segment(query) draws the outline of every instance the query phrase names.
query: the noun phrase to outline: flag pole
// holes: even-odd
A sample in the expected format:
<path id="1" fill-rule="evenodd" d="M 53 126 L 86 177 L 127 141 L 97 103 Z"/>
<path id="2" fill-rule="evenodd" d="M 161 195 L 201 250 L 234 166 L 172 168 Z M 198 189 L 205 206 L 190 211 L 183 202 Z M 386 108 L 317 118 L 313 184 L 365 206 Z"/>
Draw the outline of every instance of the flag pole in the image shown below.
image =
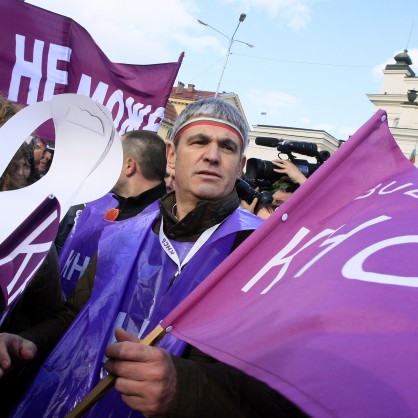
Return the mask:
<path id="1" fill-rule="evenodd" d="M 64 417 L 67 418 L 79 418 L 83 416 L 95 403 L 99 401 L 110 388 L 114 385 L 117 376 L 108 375 L 103 379 Z M 166 333 L 164 328 L 160 325 L 158 325 L 139 343 L 151 346 L 157 343 Z"/>

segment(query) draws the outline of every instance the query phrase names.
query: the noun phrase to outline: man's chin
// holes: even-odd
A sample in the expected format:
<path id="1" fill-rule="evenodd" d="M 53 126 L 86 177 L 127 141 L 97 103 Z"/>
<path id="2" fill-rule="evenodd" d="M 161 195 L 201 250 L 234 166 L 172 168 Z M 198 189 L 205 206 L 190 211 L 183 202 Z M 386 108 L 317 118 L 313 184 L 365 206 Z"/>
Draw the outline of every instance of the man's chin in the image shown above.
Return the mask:
<path id="1" fill-rule="evenodd" d="M 219 188 L 204 187 L 197 191 L 196 196 L 197 196 L 199 200 L 207 200 L 214 201 L 219 200 L 223 198 L 229 194 L 231 192 L 227 192 L 224 190 L 219 190 Z"/>

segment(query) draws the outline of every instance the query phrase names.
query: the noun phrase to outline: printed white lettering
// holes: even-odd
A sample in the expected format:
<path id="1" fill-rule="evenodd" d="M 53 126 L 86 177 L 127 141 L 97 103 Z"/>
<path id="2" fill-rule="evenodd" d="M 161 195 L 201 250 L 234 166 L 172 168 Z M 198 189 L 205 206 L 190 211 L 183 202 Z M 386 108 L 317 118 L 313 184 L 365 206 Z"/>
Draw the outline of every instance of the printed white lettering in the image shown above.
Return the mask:
<path id="1" fill-rule="evenodd" d="M 16 34 L 16 47 L 15 51 L 16 59 L 12 72 L 8 98 L 13 101 L 20 101 L 19 93 L 22 89 L 22 78 L 30 79 L 26 102 L 30 104 L 38 101 L 38 96 L 42 96 L 42 100 L 50 100 L 55 93 L 57 85 L 68 86 L 68 71 L 58 69 L 58 62 L 71 62 L 72 50 L 68 47 L 51 43 L 46 43 L 49 47 L 46 59 L 46 76 L 42 72 L 44 57 L 44 48 L 45 42 L 37 39 L 34 42 L 31 61 L 25 60 L 25 51 L 28 56 L 28 47 L 26 37 L 22 35 Z M 136 103 L 133 97 L 124 98 L 124 92 L 119 89 L 109 93 L 109 84 L 99 81 L 96 88 L 92 91 L 93 79 L 88 75 L 82 73 L 76 93 L 90 97 L 95 101 L 106 106 L 114 116 L 114 125 L 120 134 L 133 130 L 140 129 L 144 122 L 145 117 L 149 115 L 147 124 L 143 129 L 157 131 L 160 123 L 164 116 L 164 107 L 159 107 L 152 113 L 152 106 L 145 103 Z M 45 86 L 42 93 L 41 89 L 41 79 L 45 79 Z M 111 93 L 106 103 L 106 96 Z M 123 118 L 127 112 L 127 119 Z"/>
<path id="2" fill-rule="evenodd" d="M 155 112 L 154 112 L 149 116 L 148 123 L 143 129 L 146 130 L 157 131 L 159 127 L 161 122 L 164 118 L 165 110 L 163 107 L 158 107 Z"/>
<path id="3" fill-rule="evenodd" d="M 105 83 L 101 82 L 100 81 L 93 93 L 91 91 L 91 84 L 92 80 L 90 76 L 82 74 L 77 91 L 77 95 L 78 94 L 84 95 L 90 97 L 95 101 L 103 105 L 105 98 L 106 94 L 110 86 Z"/>
<path id="4" fill-rule="evenodd" d="M 379 187 L 380 189 L 381 183 L 379 184 L 373 188 L 371 189 L 364 195 L 358 197 L 354 200 L 362 199 L 370 196 L 376 192 Z"/>
<path id="5" fill-rule="evenodd" d="M 134 104 L 134 99 L 130 96 L 126 101 L 126 106 L 128 113 L 128 118 L 123 122 L 119 132 L 122 135 L 128 131 L 135 130 L 139 129 L 143 121 L 145 115 L 149 113 L 151 109 L 150 105 L 146 106 L 142 103 L 138 103 Z"/>
<path id="6" fill-rule="evenodd" d="M 394 188 L 390 189 L 390 187 L 396 185 L 398 181 L 392 181 L 382 187 L 382 183 L 378 184 L 378 185 L 371 189 L 363 195 L 356 198 L 355 200 L 363 199 L 369 197 L 375 193 L 381 196 L 391 194 L 395 192 L 398 192 L 407 188 L 415 185 L 412 183 L 406 183 L 398 186 Z M 408 190 L 401 193 L 404 195 L 410 196 L 416 199 L 418 198 L 418 189 L 411 189 L 413 190 Z"/>
<path id="7" fill-rule="evenodd" d="M 404 193 L 404 194 L 412 197 L 418 199 L 418 189 L 414 189 L 409 191 L 408 191 Z"/>
<path id="8" fill-rule="evenodd" d="M 398 285 L 403 286 L 418 287 L 418 276 L 412 277 L 406 277 L 380 273 L 376 272 L 369 272 L 364 270 L 363 267 L 364 263 L 368 257 L 382 249 L 397 245 L 406 244 L 418 244 L 418 235 L 409 235 L 405 236 L 401 236 L 388 239 L 378 242 L 362 250 L 345 263 L 342 269 L 342 274 L 345 278 L 377 283 Z"/>
<path id="9" fill-rule="evenodd" d="M 58 61 L 63 61 L 70 62 L 71 53 L 71 49 L 66 47 L 54 44 L 51 44 L 49 48 L 48 58 L 47 65 L 47 79 L 44 91 L 43 100 L 51 100 L 55 92 L 55 87 L 57 84 L 66 85 L 68 84 L 68 71 L 58 70 L 57 65 Z"/>
<path id="10" fill-rule="evenodd" d="M 378 193 L 379 195 L 383 195 L 393 193 L 397 191 L 401 190 L 414 184 L 412 183 L 407 183 L 390 190 L 389 187 L 397 183 L 398 182 L 394 181 L 386 185 L 379 190 Z"/>
<path id="11" fill-rule="evenodd" d="M 71 280 L 74 272 L 80 272 L 76 278 L 77 280 L 81 276 L 87 267 L 90 261 L 90 257 L 85 256 L 83 264 L 79 264 L 81 253 L 76 253 L 72 250 L 69 256 L 66 261 L 65 265 L 62 272 L 62 276 L 67 280 Z"/>
<path id="12" fill-rule="evenodd" d="M 171 246 L 170 242 L 164 238 L 163 238 L 161 242 L 163 245 L 171 254 L 172 256 L 175 252 L 175 251 Z"/>
<path id="13" fill-rule="evenodd" d="M 285 247 L 264 266 L 241 290 L 245 292 L 249 290 L 271 269 L 280 265 L 283 265 L 276 277 L 267 288 L 262 291 L 262 294 L 267 293 L 273 285 L 281 279 L 287 270 L 293 258 L 303 250 L 325 236 L 329 236 L 335 230 L 327 229 L 321 232 L 292 255 L 288 256 L 288 253 L 294 249 L 310 232 L 307 228 L 302 227 Z"/>
<path id="14" fill-rule="evenodd" d="M 9 254 L 7 256 L 0 260 L 0 265 L 2 265 L 12 261 L 21 254 L 25 255 L 24 259 L 20 265 L 15 275 L 11 281 L 7 286 L 8 298 L 10 303 L 22 292 L 33 275 L 37 270 L 42 262 L 42 261 L 37 265 L 27 277 L 23 284 L 16 290 L 16 286 L 25 270 L 31 258 L 35 254 L 48 253 L 52 242 L 47 242 L 35 244 L 32 242 L 44 231 L 45 231 L 58 216 L 58 212 L 55 211 L 30 234 L 24 239 L 22 243 Z"/>
<path id="15" fill-rule="evenodd" d="M 65 262 L 64 266 L 61 273 L 62 277 L 66 278 L 67 274 L 68 271 L 75 257 L 74 250 L 71 250 L 71 251 Z"/>
<path id="16" fill-rule="evenodd" d="M 122 119 L 124 112 L 124 105 L 123 92 L 120 90 L 116 90 L 109 98 L 106 104 L 105 105 L 110 111 L 113 116 L 113 110 L 116 105 L 118 106 L 116 117 L 114 117 L 114 125 L 116 129 L 117 129 Z"/>
<path id="17" fill-rule="evenodd" d="M 320 253 L 310 261 L 300 270 L 296 273 L 295 277 L 300 277 L 305 271 L 326 254 L 332 250 L 350 237 L 364 229 L 381 222 L 391 219 L 390 217 L 386 216 L 381 216 L 368 221 L 363 223 L 347 233 L 338 235 L 331 235 L 329 239 L 326 240 L 319 246 L 322 247 L 329 245 L 328 248 L 326 248 Z M 342 227 L 338 228 L 335 232 L 343 228 L 344 224 Z"/>
<path id="18" fill-rule="evenodd" d="M 16 48 L 15 52 L 16 56 L 16 61 L 12 71 L 11 81 L 9 91 L 8 99 L 14 101 L 18 101 L 18 96 L 22 77 L 26 77 L 30 79 L 29 92 L 28 90 L 27 104 L 37 102 L 40 83 L 42 76 L 42 57 L 44 45 L 44 41 L 36 40 L 35 39 L 33 53 L 33 61 L 31 62 L 25 60 L 25 37 L 21 35 L 16 34 Z"/>
<path id="19" fill-rule="evenodd" d="M 311 232 L 306 228 L 302 227 L 291 240 L 280 252 L 264 265 L 261 269 L 241 290 L 246 292 L 252 288 L 269 271 L 273 268 L 282 265 L 282 267 L 273 280 L 260 294 L 265 294 L 270 291 L 275 284 L 284 276 L 291 262 L 299 253 L 324 237 L 329 237 L 320 244 L 319 248 L 327 246 L 326 248 L 309 261 L 295 274 L 295 278 L 299 277 L 321 258 L 346 240 L 362 230 L 378 223 L 391 219 L 389 216 L 381 216 L 365 222 L 346 233 L 336 234 L 337 231 L 342 230 L 345 225 L 341 226 L 337 230 L 327 229 L 323 230 L 311 239 L 299 249 L 289 255 L 290 251 L 294 250 L 299 243 Z"/>

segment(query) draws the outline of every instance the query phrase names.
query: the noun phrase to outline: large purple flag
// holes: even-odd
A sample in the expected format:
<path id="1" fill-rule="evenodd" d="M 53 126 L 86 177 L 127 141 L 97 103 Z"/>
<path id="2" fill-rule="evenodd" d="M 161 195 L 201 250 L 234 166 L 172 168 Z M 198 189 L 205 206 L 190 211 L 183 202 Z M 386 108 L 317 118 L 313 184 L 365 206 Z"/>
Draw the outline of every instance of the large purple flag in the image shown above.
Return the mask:
<path id="1" fill-rule="evenodd" d="M 15 0 L 0 0 L 0 35 L 2 40 L 0 44 L 0 91 L 5 92 L 9 99 L 25 105 L 39 101 L 50 100 L 53 95 L 63 93 L 76 93 L 88 96 L 107 107 L 112 113 L 116 130 L 121 134 L 134 129 L 144 129 L 157 131 L 164 115 L 164 110 L 184 54 L 180 55 L 178 62 L 152 65 L 140 65 L 118 64 L 110 62 L 85 29 L 71 19 L 45 10 L 24 2 Z"/>
<path id="2" fill-rule="evenodd" d="M 418 171 L 403 155 L 389 131 L 385 111 L 379 111 L 332 156 L 295 194 L 176 309 L 163 322 L 164 327 L 172 326 L 173 334 L 224 362 L 228 363 L 263 381 L 295 403 L 308 414 L 317 417 L 416 417 L 418 413 L 418 256 Z"/>

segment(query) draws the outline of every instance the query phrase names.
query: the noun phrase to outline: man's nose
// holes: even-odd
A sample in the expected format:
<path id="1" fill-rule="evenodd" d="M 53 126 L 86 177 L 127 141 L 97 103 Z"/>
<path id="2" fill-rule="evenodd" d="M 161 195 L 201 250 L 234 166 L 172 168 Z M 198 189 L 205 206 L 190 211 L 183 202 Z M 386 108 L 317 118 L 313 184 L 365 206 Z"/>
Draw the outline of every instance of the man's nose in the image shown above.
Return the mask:
<path id="1" fill-rule="evenodd" d="M 220 160 L 220 149 L 218 144 L 216 143 L 209 143 L 205 151 L 205 156 L 204 156 L 206 160 L 211 162 L 212 163 L 218 163 Z"/>

